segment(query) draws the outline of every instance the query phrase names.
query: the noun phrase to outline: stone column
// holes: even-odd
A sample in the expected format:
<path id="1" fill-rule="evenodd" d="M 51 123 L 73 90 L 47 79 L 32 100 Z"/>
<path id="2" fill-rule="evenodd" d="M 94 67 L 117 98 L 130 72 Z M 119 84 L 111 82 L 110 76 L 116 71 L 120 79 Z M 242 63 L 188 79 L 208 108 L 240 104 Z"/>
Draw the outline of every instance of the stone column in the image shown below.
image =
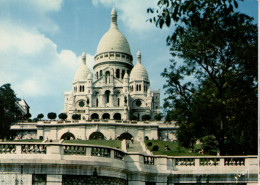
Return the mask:
<path id="1" fill-rule="evenodd" d="M 110 93 L 109 99 L 109 103 L 110 107 L 113 107 L 113 98 L 114 94 Z"/>

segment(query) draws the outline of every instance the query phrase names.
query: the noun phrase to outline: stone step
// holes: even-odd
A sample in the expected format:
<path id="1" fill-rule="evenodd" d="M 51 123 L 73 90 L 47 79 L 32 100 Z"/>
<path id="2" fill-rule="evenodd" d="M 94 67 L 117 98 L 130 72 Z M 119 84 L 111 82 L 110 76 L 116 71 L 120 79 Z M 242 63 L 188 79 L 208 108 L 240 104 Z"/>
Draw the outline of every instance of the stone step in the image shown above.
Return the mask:
<path id="1" fill-rule="evenodd" d="M 147 152 L 143 150 L 142 146 L 141 145 L 138 141 L 134 141 L 133 144 L 130 140 L 129 144 L 129 148 L 127 148 L 127 151 L 130 152 L 137 152 L 143 154 L 147 154 Z"/>

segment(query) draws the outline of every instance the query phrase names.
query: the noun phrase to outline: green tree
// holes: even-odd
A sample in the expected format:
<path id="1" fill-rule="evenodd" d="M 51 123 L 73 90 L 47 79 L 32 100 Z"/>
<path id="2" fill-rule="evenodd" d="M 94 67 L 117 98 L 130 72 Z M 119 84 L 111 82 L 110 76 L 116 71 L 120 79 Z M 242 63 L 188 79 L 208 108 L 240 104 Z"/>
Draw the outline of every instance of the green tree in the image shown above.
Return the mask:
<path id="1" fill-rule="evenodd" d="M 68 119 L 67 118 L 67 114 L 65 113 L 61 113 L 58 115 L 59 119 L 64 120 Z"/>
<path id="2" fill-rule="evenodd" d="M 170 51 L 173 57 L 170 67 L 163 72 L 162 76 L 166 78 L 166 84 L 164 87 L 168 96 L 165 100 L 164 108 L 166 108 L 168 112 L 166 119 L 172 119 L 177 121 L 180 127 L 177 134 L 179 140 L 186 145 L 196 141 L 194 138 L 201 138 L 208 135 L 212 135 L 216 137 L 221 154 L 256 154 L 257 150 L 257 47 L 257 26 L 252 23 L 253 18 L 235 11 L 238 6 L 237 0 L 225 0 L 221 1 L 209 0 L 205 1 L 195 0 L 187 0 L 183 1 L 175 0 L 158 0 L 158 9 L 153 9 L 149 8 L 148 12 L 157 14 L 149 20 L 161 28 L 166 25 L 170 27 L 172 22 L 174 24 L 173 33 L 167 37 L 167 43 L 170 47 Z M 193 137 L 188 137 L 189 143 L 184 136 L 185 128 L 190 130 L 193 134 Z"/>
<path id="3" fill-rule="evenodd" d="M 56 120 L 57 115 L 55 114 L 57 113 L 51 112 L 47 114 L 48 119 L 54 120 L 55 118 Z"/>
<path id="4" fill-rule="evenodd" d="M 154 118 L 156 121 L 160 121 L 163 117 L 161 113 L 159 113 L 155 115 Z"/>
<path id="5" fill-rule="evenodd" d="M 215 136 L 211 135 L 209 136 L 205 136 L 201 138 L 202 144 L 202 148 L 204 152 L 204 154 L 217 154 L 217 142 Z"/>
<path id="6" fill-rule="evenodd" d="M 79 114 L 73 114 L 72 117 L 73 120 L 80 120 L 81 119 L 81 115 Z"/>
<path id="7" fill-rule="evenodd" d="M 10 127 L 12 123 L 21 118 L 21 115 L 18 110 L 16 106 L 16 97 L 15 93 L 12 89 L 10 84 L 5 84 L 0 87 L 0 138 L 2 138 L 2 139 L 9 136 L 10 134 Z"/>
<path id="8" fill-rule="evenodd" d="M 142 116 L 142 121 L 147 121 L 151 119 L 151 116 L 147 114 L 146 114 Z"/>
<path id="9" fill-rule="evenodd" d="M 45 116 L 41 113 L 37 115 L 37 118 L 40 120 Z"/>

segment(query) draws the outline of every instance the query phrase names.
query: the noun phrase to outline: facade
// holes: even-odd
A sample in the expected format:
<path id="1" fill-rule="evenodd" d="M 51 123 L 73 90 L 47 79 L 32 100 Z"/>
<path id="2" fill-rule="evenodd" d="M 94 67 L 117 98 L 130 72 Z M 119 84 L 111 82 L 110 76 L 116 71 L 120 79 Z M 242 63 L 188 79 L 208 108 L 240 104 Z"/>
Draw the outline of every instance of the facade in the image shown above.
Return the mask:
<path id="1" fill-rule="evenodd" d="M 111 24 L 109 30 L 104 34 L 99 43 L 97 48 L 97 52 L 94 58 L 93 74 L 86 64 L 86 55 L 83 51 L 81 64 L 74 77 L 72 91 L 65 93 L 65 111 L 70 119 L 73 114 L 80 114 L 82 120 L 99 119 L 128 120 L 134 115 L 140 121 L 144 115 L 149 115 L 153 119 L 156 114 L 160 113 L 160 90 L 152 91 L 150 89 L 150 83 L 148 74 L 141 62 L 141 51 L 137 52 L 137 60 L 136 65 L 133 65 L 133 57 L 127 40 L 117 27 L 117 13 L 114 8 L 111 13 Z"/>

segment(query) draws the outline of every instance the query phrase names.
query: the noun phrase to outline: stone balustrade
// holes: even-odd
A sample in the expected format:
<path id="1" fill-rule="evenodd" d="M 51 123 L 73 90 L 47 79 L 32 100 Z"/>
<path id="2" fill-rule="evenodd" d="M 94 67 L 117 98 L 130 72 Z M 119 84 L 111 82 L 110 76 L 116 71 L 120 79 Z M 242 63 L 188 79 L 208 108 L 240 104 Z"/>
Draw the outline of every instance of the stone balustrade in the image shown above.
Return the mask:
<path id="1" fill-rule="evenodd" d="M 141 154 L 137 152 L 128 153 L 118 149 L 109 147 L 83 144 L 53 143 L 23 142 L 0 142 L 0 161 L 1 167 L 0 172 L 7 172 L 12 175 L 5 178 L 14 179 L 16 174 L 24 175 L 22 171 L 26 171 L 29 180 L 33 178 L 29 174 L 47 174 L 48 181 L 53 182 L 50 178 L 58 175 L 59 179 L 72 174 L 93 176 L 97 175 L 128 180 L 130 185 L 137 184 L 143 182 L 143 177 L 139 174 L 147 174 L 146 181 L 157 182 L 173 184 L 181 182 L 186 183 L 206 182 L 219 183 L 231 182 L 235 183 L 239 181 L 244 183 L 249 182 L 255 183 L 257 178 L 257 169 L 258 163 L 257 156 L 161 156 Z M 138 176 L 138 183 L 136 179 Z"/>
<path id="2" fill-rule="evenodd" d="M 125 160 L 125 155 L 132 156 L 140 156 L 133 158 L 137 159 L 136 162 L 147 165 L 153 165 L 157 164 L 157 160 L 164 158 L 166 160 L 171 160 L 172 162 L 171 167 L 183 168 L 184 167 L 211 167 L 218 166 L 225 167 L 244 166 L 248 166 L 247 161 L 252 159 L 246 156 L 184 156 L 180 157 L 176 156 L 175 157 L 167 156 L 158 156 L 138 154 L 128 154 L 125 152 L 115 148 L 89 145 L 79 144 L 50 143 L 34 143 L 6 142 L 2 142 L 0 145 L 0 154 L 27 154 L 25 155 L 34 154 L 41 154 L 70 155 L 88 156 L 99 157 L 112 158 L 121 160 Z"/>

